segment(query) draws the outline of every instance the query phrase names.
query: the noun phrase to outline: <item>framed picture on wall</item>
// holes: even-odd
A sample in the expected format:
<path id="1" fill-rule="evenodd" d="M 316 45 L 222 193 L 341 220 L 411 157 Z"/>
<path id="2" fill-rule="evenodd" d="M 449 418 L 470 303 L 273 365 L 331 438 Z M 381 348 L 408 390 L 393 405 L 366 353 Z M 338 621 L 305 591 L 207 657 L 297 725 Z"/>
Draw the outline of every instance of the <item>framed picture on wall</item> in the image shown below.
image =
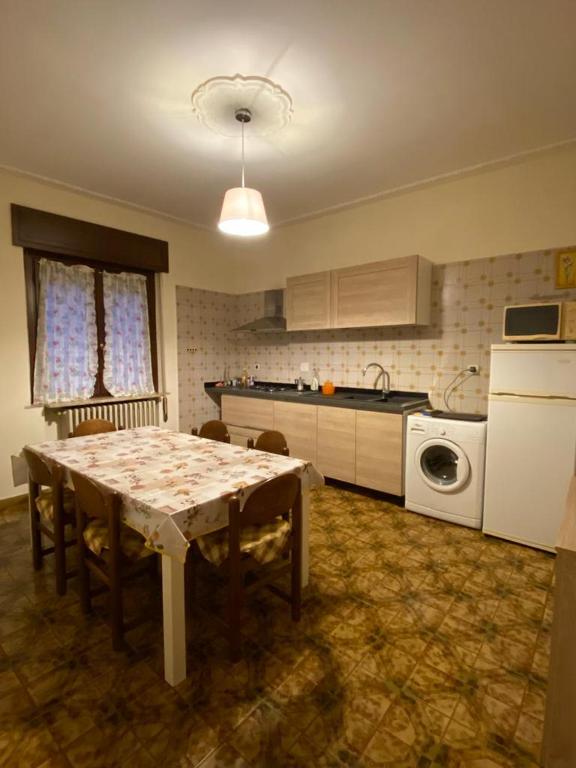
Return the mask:
<path id="1" fill-rule="evenodd" d="M 566 251 L 561 251 L 556 254 L 556 288 L 561 289 L 576 288 L 576 249 Z"/>

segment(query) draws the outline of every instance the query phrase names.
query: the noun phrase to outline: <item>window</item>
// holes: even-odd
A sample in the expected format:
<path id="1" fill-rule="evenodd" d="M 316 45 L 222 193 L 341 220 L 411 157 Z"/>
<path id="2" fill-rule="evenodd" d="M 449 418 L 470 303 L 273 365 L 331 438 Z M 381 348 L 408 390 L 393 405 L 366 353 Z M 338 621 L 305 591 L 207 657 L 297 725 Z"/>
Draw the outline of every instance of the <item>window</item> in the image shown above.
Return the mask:
<path id="1" fill-rule="evenodd" d="M 75 380 L 75 391 L 86 397 L 123 396 L 133 391 L 148 388 L 151 373 L 154 390 L 158 391 L 158 373 L 156 331 L 155 276 L 169 271 L 168 242 L 154 238 L 11 203 L 12 244 L 23 248 L 26 289 L 30 361 L 30 385 L 32 402 L 47 401 L 45 394 L 34 390 L 37 348 L 42 356 L 37 365 L 43 366 L 47 352 L 46 340 L 38 342 L 40 295 L 40 261 L 47 260 L 52 266 L 45 269 L 61 276 L 59 280 L 75 285 L 57 299 L 65 304 L 71 302 L 75 312 L 63 316 L 78 318 L 76 302 L 80 301 L 85 313 L 76 322 L 80 323 L 74 331 L 67 327 L 65 333 L 75 341 L 65 341 L 66 355 L 74 347 L 76 357 L 60 358 L 60 365 L 65 367 L 67 377 Z M 44 319 L 42 328 L 53 343 L 63 331 L 56 332 Z M 90 315 L 92 305 L 96 324 L 96 359 L 94 363 L 93 323 Z M 143 361 L 146 345 L 150 349 L 145 363 L 135 364 L 133 346 Z M 62 267 L 76 266 L 70 278 L 62 271 Z M 47 306 L 57 300 L 53 290 L 47 299 Z M 80 280 L 73 280 L 74 274 L 85 276 Z"/>
<path id="2" fill-rule="evenodd" d="M 123 396 L 149 394 L 157 390 L 157 366 L 155 320 L 154 273 L 59 256 L 25 249 L 25 265 L 27 280 L 32 399 L 34 403 L 60 402 L 106 396 Z"/>

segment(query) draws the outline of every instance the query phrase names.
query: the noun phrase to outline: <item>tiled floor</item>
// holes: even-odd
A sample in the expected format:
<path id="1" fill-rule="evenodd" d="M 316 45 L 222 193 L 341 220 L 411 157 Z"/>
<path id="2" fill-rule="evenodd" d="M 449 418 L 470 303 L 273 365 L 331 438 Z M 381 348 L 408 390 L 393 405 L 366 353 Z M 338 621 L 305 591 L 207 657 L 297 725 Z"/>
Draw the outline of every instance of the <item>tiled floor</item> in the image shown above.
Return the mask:
<path id="1" fill-rule="evenodd" d="M 40 574 L 32 573 L 23 504 L 0 513 L 0 766 L 35 768 L 82 766 L 187 767 L 366 766 L 478 768 L 536 768 L 541 737 L 548 657 L 553 559 L 541 553 L 481 537 L 480 533 L 418 516 L 376 499 L 329 486 L 314 494 L 311 538 L 312 576 L 301 624 L 291 624 L 288 607 L 266 592 L 249 610 L 246 632 L 249 642 L 242 663 L 229 664 L 226 645 L 203 614 L 196 615 L 189 650 L 190 677 L 174 691 L 163 682 L 159 586 L 152 581 L 131 588 L 129 607 L 151 618 L 128 635 L 131 651 L 115 655 L 101 612 L 85 621 L 73 587 L 65 598 L 56 598 L 51 567 Z"/>

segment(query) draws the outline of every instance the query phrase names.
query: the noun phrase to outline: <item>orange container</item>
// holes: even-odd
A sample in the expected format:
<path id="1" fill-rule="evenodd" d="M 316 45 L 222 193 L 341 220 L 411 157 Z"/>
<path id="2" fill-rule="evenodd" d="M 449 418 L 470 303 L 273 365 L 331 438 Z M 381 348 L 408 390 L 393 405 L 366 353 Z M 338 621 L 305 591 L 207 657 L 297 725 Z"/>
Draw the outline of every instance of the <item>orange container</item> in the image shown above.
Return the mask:
<path id="1" fill-rule="evenodd" d="M 322 394 L 325 395 L 333 395 L 335 392 L 335 387 L 333 383 L 329 380 L 326 380 L 322 385 Z"/>

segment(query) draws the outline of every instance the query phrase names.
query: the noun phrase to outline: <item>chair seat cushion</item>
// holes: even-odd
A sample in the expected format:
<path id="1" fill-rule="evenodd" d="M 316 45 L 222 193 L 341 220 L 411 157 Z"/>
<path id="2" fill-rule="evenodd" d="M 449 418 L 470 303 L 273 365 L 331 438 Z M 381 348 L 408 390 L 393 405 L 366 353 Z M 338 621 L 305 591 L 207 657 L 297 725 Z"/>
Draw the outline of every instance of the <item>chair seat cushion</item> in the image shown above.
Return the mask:
<path id="1" fill-rule="evenodd" d="M 35 500 L 36 506 L 41 517 L 48 522 L 53 523 L 54 519 L 54 510 L 52 500 L 52 488 L 44 488 Z M 64 512 L 68 515 L 74 515 L 75 506 L 74 495 L 73 491 L 64 487 L 63 494 L 63 504 Z"/>
<path id="2" fill-rule="evenodd" d="M 267 524 L 251 526 L 241 529 L 240 549 L 243 554 L 248 555 L 261 564 L 265 564 L 279 557 L 283 551 L 289 538 L 291 529 L 290 523 L 279 516 L 275 521 Z M 218 567 L 228 558 L 228 529 L 224 528 L 196 539 L 201 554 L 209 561 Z"/>
<path id="3" fill-rule="evenodd" d="M 105 522 L 98 520 L 91 520 L 86 527 L 83 534 L 86 545 L 95 555 L 102 557 L 106 559 L 109 548 L 109 542 L 108 527 Z M 132 529 L 124 525 L 121 527 L 120 540 L 121 550 L 125 557 L 131 560 L 138 560 L 154 554 L 154 552 L 146 547 L 144 537 Z"/>

